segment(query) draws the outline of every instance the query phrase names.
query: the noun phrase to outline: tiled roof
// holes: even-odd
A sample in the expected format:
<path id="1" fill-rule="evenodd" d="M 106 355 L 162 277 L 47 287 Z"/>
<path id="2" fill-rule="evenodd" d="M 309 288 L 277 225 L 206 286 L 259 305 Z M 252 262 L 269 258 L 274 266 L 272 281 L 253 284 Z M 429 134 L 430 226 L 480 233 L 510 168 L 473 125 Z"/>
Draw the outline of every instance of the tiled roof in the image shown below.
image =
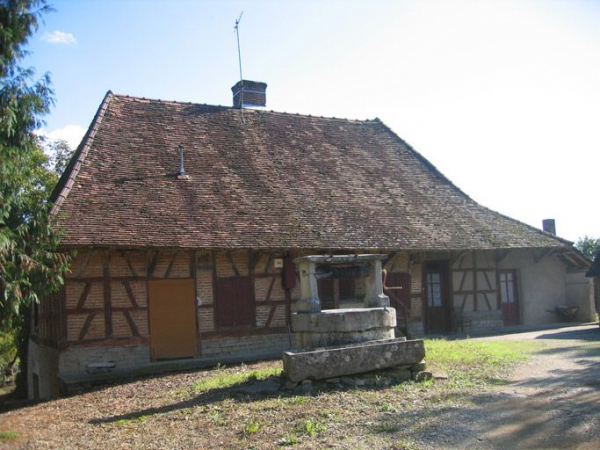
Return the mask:
<path id="1" fill-rule="evenodd" d="M 65 246 L 101 246 L 207 248 L 397 249 L 438 250 L 570 246 L 570 243 L 480 206 L 451 183 L 439 171 L 378 120 L 357 121 L 143 99 L 108 93 L 74 158 L 55 191 L 55 211 L 65 232 L 62 242 Z M 178 145 L 183 145 L 187 180 L 178 179 Z"/>

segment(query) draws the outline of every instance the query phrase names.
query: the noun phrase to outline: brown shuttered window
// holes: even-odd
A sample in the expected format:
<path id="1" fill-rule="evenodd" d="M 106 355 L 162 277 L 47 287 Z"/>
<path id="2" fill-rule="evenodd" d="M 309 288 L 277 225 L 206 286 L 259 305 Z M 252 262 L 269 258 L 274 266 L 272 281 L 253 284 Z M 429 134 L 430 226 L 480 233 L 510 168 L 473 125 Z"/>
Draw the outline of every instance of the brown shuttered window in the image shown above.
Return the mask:
<path id="1" fill-rule="evenodd" d="M 254 288 L 251 277 L 232 277 L 217 279 L 216 284 L 217 310 L 217 326 L 253 326 L 255 322 Z"/>

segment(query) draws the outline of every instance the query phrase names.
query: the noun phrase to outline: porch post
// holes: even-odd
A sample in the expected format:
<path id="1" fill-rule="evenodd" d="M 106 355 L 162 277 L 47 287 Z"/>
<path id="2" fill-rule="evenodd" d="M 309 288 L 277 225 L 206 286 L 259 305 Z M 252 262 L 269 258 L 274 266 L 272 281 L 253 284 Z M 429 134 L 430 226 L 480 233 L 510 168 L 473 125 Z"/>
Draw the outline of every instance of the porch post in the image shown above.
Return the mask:
<path id="1" fill-rule="evenodd" d="M 365 308 L 388 307 L 390 306 L 390 301 L 388 296 L 383 293 L 382 270 L 382 265 L 380 259 L 370 261 L 369 274 L 365 280 L 365 293 L 364 304 Z"/>

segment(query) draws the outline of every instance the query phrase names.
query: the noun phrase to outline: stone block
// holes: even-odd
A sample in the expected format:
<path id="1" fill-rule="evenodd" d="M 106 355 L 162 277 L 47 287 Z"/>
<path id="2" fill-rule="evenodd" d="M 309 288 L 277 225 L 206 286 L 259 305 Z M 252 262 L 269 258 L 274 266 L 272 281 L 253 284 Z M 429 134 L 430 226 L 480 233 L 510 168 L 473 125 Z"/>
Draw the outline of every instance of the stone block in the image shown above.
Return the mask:
<path id="1" fill-rule="evenodd" d="M 419 372 L 413 372 L 413 373 L 412 377 L 414 381 L 419 382 L 427 381 L 432 380 L 433 376 L 434 375 L 430 372 L 426 371 L 423 371 Z"/>
<path id="2" fill-rule="evenodd" d="M 295 313 L 292 317 L 292 324 L 295 332 L 311 332 L 315 331 L 326 332 L 345 332 L 364 331 L 379 328 L 394 328 L 396 325 L 396 313 L 394 308 L 365 308 L 345 309 L 325 310 L 319 313 L 312 314 L 308 313 Z"/>
<path id="3" fill-rule="evenodd" d="M 426 370 L 427 366 L 426 362 L 427 361 L 423 360 L 422 361 L 418 363 L 411 366 L 410 369 L 411 370 L 415 372 L 421 372 Z"/>
<path id="4" fill-rule="evenodd" d="M 425 355 L 424 344 L 422 340 L 407 341 L 402 338 L 367 342 L 358 344 L 321 350 L 295 353 L 285 351 L 282 356 L 285 374 L 293 382 L 309 379 L 318 380 L 362 373 L 403 365 L 412 365 L 422 360 Z"/>
<path id="5" fill-rule="evenodd" d="M 295 313 L 292 317 L 292 326 L 294 330 L 298 347 L 303 350 L 314 349 L 320 347 L 328 347 L 368 341 L 394 338 L 394 329 L 396 325 L 396 313 L 394 308 L 358 308 L 354 309 L 326 310 L 319 313 Z"/>

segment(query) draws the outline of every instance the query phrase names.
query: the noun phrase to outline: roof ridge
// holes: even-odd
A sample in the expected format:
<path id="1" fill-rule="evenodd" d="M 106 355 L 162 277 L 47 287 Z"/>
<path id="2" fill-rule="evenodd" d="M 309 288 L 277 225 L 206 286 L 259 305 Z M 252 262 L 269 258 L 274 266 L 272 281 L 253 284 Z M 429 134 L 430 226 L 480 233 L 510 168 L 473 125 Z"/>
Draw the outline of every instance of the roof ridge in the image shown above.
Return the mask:
<path id="1" fill-rule="evenodd" d="M 50 199 L 53 204 L 50 210 L 50 216 L 56 216 L 61 206 L 69 194 L 77 176 L 82 166 L 106 111 L 110 102 L 114 96 L 112 91 L 108 90 L 91 123 L 85 135 L 53 190 Z"/>
<path id="2" fill-rule="evenodd" d="M 322 116 L 310 114 L 305 114 L 281 111 L 262 109 L 254 109 L 242 108 L 245 113 L 249 112 L 253 114 L 271 114 L 309 118 L 314 118 L 328 120 L 333 120 L 358 123 L 372 123 L 378 121 L 378 118 L 372 119 L 353 119 L 341 117 L 329 116 Z M 239 111 L 242 109 L 231 106 L 221 105 L 216 105 L 205 103 L 192 102 L 188 101 L 168 100 L 152 98 L 123 94 L 113 94 L 114 97 L 132 100 L 141 100 L 151 102 L 157 102 L 178 105 L 194 105 L 231 110 Z"/>

